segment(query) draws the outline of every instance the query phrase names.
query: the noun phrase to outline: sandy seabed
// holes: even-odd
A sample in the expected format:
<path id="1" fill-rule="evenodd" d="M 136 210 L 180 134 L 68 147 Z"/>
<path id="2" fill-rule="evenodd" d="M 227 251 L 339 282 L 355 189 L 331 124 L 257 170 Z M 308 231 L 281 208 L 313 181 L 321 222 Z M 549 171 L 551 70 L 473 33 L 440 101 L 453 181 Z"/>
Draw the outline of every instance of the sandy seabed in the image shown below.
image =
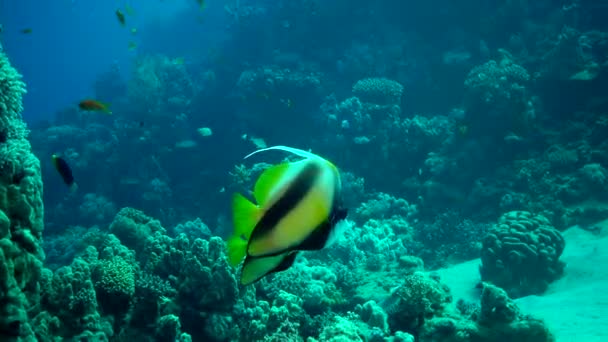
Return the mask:
<path id="1" fill-rule="evenodd" d="M 563 277 L 550 285 L 549 289 L 543 295 L 522 297 L 516 300 L 522 312 L 544 320 L 555 335 L 557 342 L 608 342 L 608 220 L 596 224 L 601 233 L 595 234 L 577 227 L 573 227 L 562 233 L 567 243 L 561 259 L 566 262 L 565 272 Z M 480 281 L 479 270 L 480 260 L 476 259 L 444 269 L 438 271 L 442 280 L 450 287 L 455 300 L 462 299 L 479 302 L 478 293 L 473 287 Z"/>

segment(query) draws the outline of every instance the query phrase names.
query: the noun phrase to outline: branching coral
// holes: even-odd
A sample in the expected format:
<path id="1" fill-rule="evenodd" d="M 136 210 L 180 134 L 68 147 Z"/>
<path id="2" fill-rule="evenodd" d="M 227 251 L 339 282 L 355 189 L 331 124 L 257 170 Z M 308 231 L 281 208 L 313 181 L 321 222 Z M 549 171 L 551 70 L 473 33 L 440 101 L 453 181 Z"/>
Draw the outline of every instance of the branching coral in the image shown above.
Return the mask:
<path id="1" fill-rule="evenodd" d="M 417 211 L 416 205 L 411 204 L 405 199 L 395 197 L 385 193 L 376 193 L 374 197 L 363 203 L 358 207 L 356 208 L 354 216 L 358 222 L 363 223 L 370 219 L 386 219 L 398 216 L 399 217 L 407 219 L 415 215 Z"/>
<path id="2" fill-rule="evenodd" d="M 160 222 L 149 217 L 142 212 L 133 208 L 125 207 L 120 210 L 116 215 L 110 226 L 110 232 L 117 236 L 124 245 L 132 249 L 137 253 L 142 251 L 147 240 L 155 231 L 165 232 L 165 229 L 161 226 Z"/>
<path id="3" fill-rule="evenodd" d="M 418 222 L 414 224 L 416 241 L 422 242 L 422 250 L 416 250 L 416 254 L 425 260 L 425 265 L 430 268 L 436 268 L 458 260 L 470 260 L 478 257 L 481 246 L 481 238 L 488 230 L 489 224 L 476 223 L 470 220 L 464 220 L 455 212 L 445 212 L 436 216 L 433 222 L 429 223 L 425 222 Z"/>
<path id="4" fill-rule="evenodd" d="M 123 307 L 128 304 L 135 291 L 135 268 L 128 262 L 120 257 L 113 257 L 108 260 L 101 260 L 96 266 L 96 271 L 97 275 L 95 285 L 99 291 L 101 298 L 101 302 L 113 310 L 119 307 Z"/>
<path id="5" fill-rule="evenodd" d="M 288 112 L 291 119 L 305 124 L 306 113 L 312 110 L 321 101 L 322 79 L 322 74 L 312 71 L 283 69 L 271 67 L 252 70 L 245 70 L 238 79 L 237 87 L 243 101 L 249 108 L 241 113 L 245 119 L 255 115 L 256 120 L 283 120 Z M 299 114 L 304 116 L 299 118 Z"/>
<path id="6" fill-rule="evenodd" d="M 88 261 L 95 261 L 95 254 L 88 260 L 76 257 L 70 266 L 65 266 L 53 272 L 45 268 L 41 281 L 42 294 L 41 303 L 45 310 L 38 315 L 35 319 L 42 324 L 36 326 L 38 334 L 51 333 L 54 338 L 59 336 L 69 338 L 79 336 L 95 336 L 100 340 L 108 340 L 113 334 L 113 329 L 107 318 L 102 318 L 98 311 L 97 295 L 93 284 L 91 267 Z"/>

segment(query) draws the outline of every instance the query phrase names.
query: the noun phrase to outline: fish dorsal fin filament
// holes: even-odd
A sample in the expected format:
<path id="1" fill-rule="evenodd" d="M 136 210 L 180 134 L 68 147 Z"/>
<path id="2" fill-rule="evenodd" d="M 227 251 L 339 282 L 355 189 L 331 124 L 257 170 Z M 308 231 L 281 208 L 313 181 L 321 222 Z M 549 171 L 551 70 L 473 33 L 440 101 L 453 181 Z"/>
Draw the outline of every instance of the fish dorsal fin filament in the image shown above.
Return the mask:
<path id="1" fill-rule="evenodd" d="M 279 150 L 294 154 L 299 156 L 303 158 L 312 159 L 320 159 L 324 160 L 325 159 L 311 152 L 306 151 L 299 149 L 286 146 L 282 146 L 278 145 L 280 146 L 274 146 L 257 150 L 251 153 L 244 157 L 244 159 L 246 159 L 256 154 L 272 150 Z"/>

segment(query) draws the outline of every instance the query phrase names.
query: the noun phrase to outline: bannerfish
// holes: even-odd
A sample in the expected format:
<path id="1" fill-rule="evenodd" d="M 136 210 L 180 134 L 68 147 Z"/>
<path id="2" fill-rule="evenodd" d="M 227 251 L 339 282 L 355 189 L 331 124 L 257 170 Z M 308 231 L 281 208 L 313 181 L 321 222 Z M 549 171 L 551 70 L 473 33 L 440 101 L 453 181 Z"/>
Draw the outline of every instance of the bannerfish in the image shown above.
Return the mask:
<path id="1" fill-rule="evenodd" d="M 73 176 L 72 171 L 68 163 L 62 158 L 56 154 L 52 154 L 52 163 L 64 182 L 70 189 L 72 192 L 76 191 L 78 187 Z"/>
<path id="2" fill-rule="evenodd" d="M 79 104 L 79 108 L 82 110 L 89 111 L 94 111 L 103 112 L 107 114 L 112 114 L 112 113 L 109 108 L 109 105 L 93 99 L 84 99 L 86 100 L 82 100 Z"/>
<path id="3" fill-rule="evenodd" d="M 227 241 L 229 261 L 235 267 L 244 259 L 241 275 L 241 283 L 245 285 L 252 284 L 268 274 L 285 270 L 293 264 L 298 251 L 311 250 L 319 250 L 332 243 L 340 232 L 348 226 L 346 219 L 347 211 L 341 205 L 341 182 L 339 170 L 329 161 L 313 153 L 285 146 L 274 146 L 268 148 L 260 149 L 246 156 L 245 159 L 258 153 L 273 150 L 281 150 L 300 156 L 302 160 L 274 165 L 264 171 L 255 182 L 253 194 L 255 204 L 237 192 L 233 198 L 233 213 L 234 233 Z"/>

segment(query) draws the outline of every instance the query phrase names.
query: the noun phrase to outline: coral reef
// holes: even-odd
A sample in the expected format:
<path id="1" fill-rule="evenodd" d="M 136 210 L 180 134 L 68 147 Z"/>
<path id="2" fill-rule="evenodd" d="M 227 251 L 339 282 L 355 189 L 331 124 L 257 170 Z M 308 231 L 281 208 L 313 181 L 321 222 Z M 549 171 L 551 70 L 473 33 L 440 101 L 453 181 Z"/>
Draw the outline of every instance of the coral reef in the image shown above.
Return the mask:
<path id="1" fill-rule="evenodd" d="M 575 224 L 590 229 L 608 214 L 608 101 L 605 94 L 608 84 L 606 8 L 586 0 L 557 4 L 551 1 L 453 2 L 263 0 L 226 2 L 225 7 L 210 4 L 187 38 L 198 43 L 168 50 L 153 33 L 135 56 L 132 71 L 124 78 L 116 63 L 94 83 L 95 97 L 112 102 L 113 115 L 90 115 L 75 108 L 60 110 L 52 122 L 36 124 L 29 135 L 38 157 L 60 152 L 72 167 L 80 189 L 70 195 L 51 167 L 40 167 L 27 142 L 28 131 L 20 116 L 24 84 L 2 53 L 0 59 L 0 340 L 283 341 L 440 341 L 473 342 L 511 340 L 552 341 L 543 323 L 520 313 L 510 298 L 541 293 L 563 273 L 561 231 Z M 326 156 L 340 168 L 349 223 L 347 231 L 331 246 L 319 252 L 302 252 L 293 267 L 243 289 L 237 285 L 238 273 L 227 264 L 223 237 L 231 232 L 229 200 L 232 192 L 251 189 L 259 172 L 284 156 L 242 161 L 244 155 L 267 144 L 300 147 Z M 480 256 L 482 260 L 481 304 L 453 302 L 449 291 L 431 270 Z M 189 9 L 163 20 L 163 31 L 193 20 Z M 42 268 L 42 174 L 44 182 L 46 264 Z M 222 41 L 211 49 L 199 34 Z M 207 22 L 219 19 L 217 31 L 207 31 Z M 138 37 L 146 35 L 150 26 L 142 25 Z M 201 135 L 196 129 L 205 127 L 214 134 Z"/>
<path id="2" fill-rule="evenodd" d="M 33 154 L 29 143 L 26 139 L 28 132 L 21 117 L 22 97 L 25 92 L 25 85 L 21 79 L 21 75 L 13 68 L 0 45 L 0 339 L 4 341 L 35 341 L 32 323 L 32 313 L 39 304 L 40 289 L 37 285 L 40 277 L 44 255 L 41 244 L 43 227 L 42 179 L 39 160 Z"/>

